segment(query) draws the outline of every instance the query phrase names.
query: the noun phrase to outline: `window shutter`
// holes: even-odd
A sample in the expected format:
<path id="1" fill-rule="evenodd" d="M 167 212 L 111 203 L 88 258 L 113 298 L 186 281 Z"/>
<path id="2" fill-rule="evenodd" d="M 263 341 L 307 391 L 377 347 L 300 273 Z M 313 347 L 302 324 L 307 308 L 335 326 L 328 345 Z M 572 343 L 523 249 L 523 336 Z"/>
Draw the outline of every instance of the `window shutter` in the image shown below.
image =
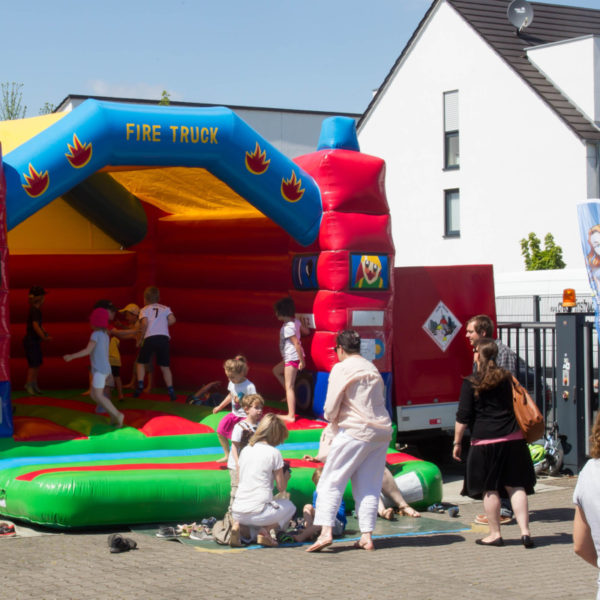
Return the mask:
<path id="1" fill-rule="evenodd" d="M 444 132 L 455 131 L 459 130 L 458 111 L 458 91 L 444 92 Z"/>

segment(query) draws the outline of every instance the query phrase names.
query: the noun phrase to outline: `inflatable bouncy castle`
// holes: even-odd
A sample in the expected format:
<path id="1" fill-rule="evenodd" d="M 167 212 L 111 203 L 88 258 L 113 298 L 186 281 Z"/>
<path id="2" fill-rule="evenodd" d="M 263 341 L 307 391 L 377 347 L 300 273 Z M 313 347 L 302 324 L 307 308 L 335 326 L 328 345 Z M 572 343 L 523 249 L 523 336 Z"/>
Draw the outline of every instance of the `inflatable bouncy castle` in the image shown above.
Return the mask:
<path id="1" fill-rule="evenodd" d="M 127 105 L 90 100 L 7 154 L 4 160 L 7 186 L 7 227 L 11 231 L 60 195 L 120 244 L 112 251 L 13 253 L 11 260 L 11 365 L 14 379 L 22 381 L 26 367 L 21 343 L 27 311 L 27 289 L 34 282 L 50 291 L 43 313 L 48 330 L 61 330 L 54 343 L 47 345 L 42 387 L 86 386 L 85 370 L 75 373 L 60 358 L 86 340 L 88 310 L 98 298 L 109 298 L 118 306 L 141 301 L 141 291 L 150 283 L 160 288 L 162 302 L 172 308 L 178 322 L 172 344 L 174 376 L 177 388 L 197 388 L 203 381 L 222 378 L 222 360 L 238 353 L 247 354 L 258 389 L 276 394 L 278 385 L 270 369 L 279 360 L 273 302 L 291 293 L 301 316 L 314 333 L 302 342 L 307 354 L 306 376 L 300 380 L 298 393 L 303 410 L 321 414 L 329 370 L 336 359 L 332 347 L 336 332 L 348 326 L 358 329 L 364 341 L 363 353 L 384 373 L 391 373 L 391 325 L 393 249 L 385 191 L 383 161 L 360 153 L 352 119 L 338 117 L 325 122 L 317 152 L 290 161 L 226 108 L 197 109 Z"/>
<path id="2" fill-rule="evenodd" d="M 304 416 L 289 426 L 291 436 L 281 450 L 293 462 L 292 499 L 298 504 L 310 501 L 312 464 L 300 458 L 316 449 L 324 424 L 321 420 L 329 371 L 336 360 L 333 348 L 336 332 L 348 326 L 358 330 L 363 341 L 362 354 L 376 363 L 391 390 L 393 277 L 394 251 L 384 187 L 384 161 L 359 152 L 353 120 L 341 117 L 325 120 L 317 151 L 291 161 L 226 108 L 153 107 L 88 100 L 70 113 L 31 120 L 41 128 L 12 146 L 1 162 L 0 205 L 8 227 L 9 262 L 3 226 L 0 301 L 0 392 L 3 396 L 0 429 L 0 514 L 57 527 L 71 527 L 195 519 L 224 512 L 229 496 L 229 478 L 223 464 L 216 461 L 221 451 L 214 431 L 223 413 L 213 415 L 210 407 L 168 402 L 166 396 L 152 393 L 124 400 L 125 428 L 115 430 L 76 389 L 88 387 L 86 365 L 65 364 L 61 355 L 84 347 L 89 337 L 88 315 L 97 299 L 109 298 L 119 309 L 132 302 L 142 304 L 142 291 L 148 284 L 160 287 L 161 301 L 171 307 L 178 320 L 172 331 L 171 362 L 176 389 L 194 390 L 210 380 L 223 379 L 222 361 L 242 352 L 249 359 L 251 380 L 265 397 L 278 400 L 283 394 L 270 370 L 280 359 L 274 301 L 291 294 L 299 317 L 312 333 L 302 340 L 308 363 L 297 384 L 298 407 Z M 27 289 L 35 283 L 49 291 L 43 308 L 44 326 L 54 337 L 47 345 L 39 383 L 47 395 L 31 397 L 9 391 L 11 379 L 19 389 L 27 367 L 21 343 L 27 316 Z M 410 482 L 408 500 L 420 508 L 441 500 L 441 477 L 433 465 L 391 451 L 387 462 L 398 477 Z M 123 370 L 131 368 L 136 348 L 122 343 Z"/>

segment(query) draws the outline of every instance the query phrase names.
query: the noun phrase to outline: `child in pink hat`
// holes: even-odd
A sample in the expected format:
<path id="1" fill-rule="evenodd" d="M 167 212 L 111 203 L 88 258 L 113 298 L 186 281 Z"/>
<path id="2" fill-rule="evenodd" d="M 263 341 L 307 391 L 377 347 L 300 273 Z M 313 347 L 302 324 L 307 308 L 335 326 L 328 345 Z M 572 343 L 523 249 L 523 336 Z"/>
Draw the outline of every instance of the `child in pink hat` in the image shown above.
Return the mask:
<path id="1" fill-rule="evenodd" d="M 104 308 L 95 308 L 90 315 L 90 324 L 93 330 L 89 343 L 83 350 L 73 354 L 68 354 L 63 357 L 65 361 L 69 362 L 74 359 L 90 356 L 92 378 L 92 382 L 90 395 L 95 402 L 106 410 L 110 416 L 111 424 L 121 427 L 124 421 L 124 414 L 117 410 L 110 400 L 103 394 L 107 378 L 111 377 L 111 369 L 109 361 L 109 336 L 107 330 L 109 322 L 109 311 Z"/>

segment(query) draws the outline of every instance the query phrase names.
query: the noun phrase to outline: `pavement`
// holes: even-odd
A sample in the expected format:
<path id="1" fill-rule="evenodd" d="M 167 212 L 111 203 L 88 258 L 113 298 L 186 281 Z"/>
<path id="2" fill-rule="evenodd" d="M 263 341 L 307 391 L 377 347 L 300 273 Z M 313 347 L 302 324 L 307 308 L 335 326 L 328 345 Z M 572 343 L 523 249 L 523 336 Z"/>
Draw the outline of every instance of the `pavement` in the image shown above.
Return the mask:
<path id="1" fill-rule="evenodd" d="M 137 541 L 139 549 L 111 555 L 107 542 L 109 531 L 58 533 L 17 525 L 17 537 L 0 539 L 0 562 L 3 571 L 0 586 L 0 599 L 72 600 L 136 600 L 189 598 L 273 600 L 278 599 L 326 600 L 407 598 L 411 600 L 440 599 L 591 599 L 595 598 L 597 570 L 574 554 L 572 549 L 573 491 L 576 477 L 541 478 L 530 501 L 531 529 L 537 547 L 527 550 L 521 544 L 517 524 L 503 526 L 504 548 L 480 547 L 474 541 L 486 534 L 487 527 L 472 523 L 474 516 L 482 511 L 482 503 L 460 497 L 460 477 L 452 474 L 444 478 L 444 502 L 459 502 L 460 516 L 456 521 L 471 527 L 468 531 L 376 540 L 376 552 L 355 551 L 350 543 L 337 543 L 318 554 L 305 553 L 305 547 L 247 550 L 234 550 L 217 547 L 207 550 L 130 531 L 125 527 L 119 531 Z M 427 517 L 447 521 L 448 514 L 425 513 Z"/>

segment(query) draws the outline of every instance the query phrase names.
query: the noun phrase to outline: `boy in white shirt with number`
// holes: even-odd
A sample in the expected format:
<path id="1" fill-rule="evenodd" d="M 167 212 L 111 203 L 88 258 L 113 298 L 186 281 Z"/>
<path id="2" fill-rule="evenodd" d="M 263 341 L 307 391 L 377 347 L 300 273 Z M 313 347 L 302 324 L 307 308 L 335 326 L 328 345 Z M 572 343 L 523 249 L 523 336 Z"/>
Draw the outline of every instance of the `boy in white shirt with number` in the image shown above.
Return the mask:
<path id="1" fill-rule="evenodd" d="M 145 369 L 145 364 L 150 363 L 154 355 L 162 372 L 163 378 L 167 387 L 167 391 L 171 401 L 176 401 L 176 395 L 173 386 L 173 380 L 170 365 L 170 342 L 169 327 L 175 323 L 176 319 L 170 308 L 159 303 L 160 297 L 159 289 L 154 286 L 148 286 L 144 292 L 144 300 L 146 304 L 140 312 L 140 340 L 137 345 L 141 344 L 136 366 L 137 372 L 137 384 L 133 397 L 137 397 L 143 392 Z"/>

